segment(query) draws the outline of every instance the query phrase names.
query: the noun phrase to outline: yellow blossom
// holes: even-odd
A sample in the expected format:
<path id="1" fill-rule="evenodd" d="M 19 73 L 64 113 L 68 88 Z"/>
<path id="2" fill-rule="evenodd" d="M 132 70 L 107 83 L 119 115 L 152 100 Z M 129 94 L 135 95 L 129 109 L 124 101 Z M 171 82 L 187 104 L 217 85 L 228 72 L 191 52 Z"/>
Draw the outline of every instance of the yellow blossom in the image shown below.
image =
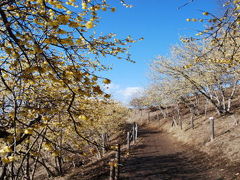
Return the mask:
<path id="1" fill-rule="evenodd" d="M 60 152 L 58 151 L 54 151 L 52 154 L 52 156 L 56 157 L 60 155 Z"/>
<path id="2" fill-rule="evenodd" d="M 87 5 L 84 1 L 82 4 L 82 9 L 87 9 Z"/>
<path id="3" fill-rule="evenodd" d="M 33 129 L 31 128 L 26 129 L 24 130 L 24 134 L 32 134 L 33 133 Z"/>
<path id="4" fill-rule="evenodd" d="M 4 147 L 0 150 L 1 155 L 2 154 L 13 152 L 12 151 L 12 149 L 8 146 L 6 146 Z"/>
<path id="5" fill-rule="evenodd" d="M 201 13 L 204 15 L 208 15 L 210 13 L 206 12 Z"/>
<path id="6" fill-rule="evenodd" d="M 87 120 L 87 117 L 84 115 L 80 115 L 78 118 L 81 120 Z"/>
<path id="7" fill-rule="evenodd" d="M 72 14 L 73 13 L 69 10 L 65 12 L 68 14 Z"/>
<path id="8" fill-rule="evenodd" d="M 111 82 L 112 81 L 108 79 L 104 79 L 103 82 L 105 84 L 110 84 Z"/>
<path id="9" fill-rule="evenodd" d="M 94 25 L 92 21 L 88 21 L 85 26 L 86 26 L 87 29 L 89 29 L 93 28 L 93 24 Z"/>
<path id="10" fill-rule="evenodd" d="M 15 160 L 17 159 L 13 156 L 8 156 L 10 157 L 5 157 L 1 159 L 3 163 L 10 163 L 14 161 Z"/>

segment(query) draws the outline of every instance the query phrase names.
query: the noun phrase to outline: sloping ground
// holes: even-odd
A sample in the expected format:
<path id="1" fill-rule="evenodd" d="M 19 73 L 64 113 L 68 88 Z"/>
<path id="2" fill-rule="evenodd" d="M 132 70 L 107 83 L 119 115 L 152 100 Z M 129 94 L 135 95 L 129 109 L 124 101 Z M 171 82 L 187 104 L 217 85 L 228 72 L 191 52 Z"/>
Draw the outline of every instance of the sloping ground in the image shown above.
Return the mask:
<path id="1" fill-rule="evenodd" d="M 140 128 L 140 143 L 135 150 L 131 153 L 131 157 L 127 160 L 123 167 L 121 175 L 121 179 L 138 180 L 223 180 L 240 179 L 237 174 L 238 166 L 228 166 L 225 160 L 221 158 L 211 157 L 205 153 L 196 150 L 189 146 L 178 141 L 168 133 L 155 129 L 148 127 Z"/>
<path id="2" fill-rule="evenodd" d="M 232 180 L 240 180 L 240 161 L 239 159 L 240 137 L 239 133 L 240 129 L 239 125 L 235 125 L 235 119 L 239 118 L 235 114 L 235 118 L 231 116 L 219 117 L 216 116 L 216 138 L 212 143 L 210 140 L 209 125 L 209 116 L 213 115 L 208 113 L 208 117 L 201 116 L 195 119 L 195 128 L 191 129 L 189 113 L 182 116 L 183 122 L 183 129 L 181 130 L 179 126 L 171 126 L 173 122 L 169 119 L 165 119 L 159 118 L 160 111 L 150 112 L 150 123 L 146 123 L 148 118 L 148 112 L 146 111 L 142 113 L 139 112 L 133 113 L 133 117 L 130 117 L 130 121 L 134 121 L 147 125 L 140 129 L 140 137 L 137 144 L 130 152 L 130 157 L 123 161 L 123 166 L 121 170 L 121 179 L 146 180 L 150 179 L 157 180 Z M 66 176 L 58 179 L 73 179 L 98 180 L 109 179 L 109 169 L 108 164 L 110 157 L 114 157 L 111 153 L 101 160 L 96 161 L 84 167 L 74 169 Z"/>
<path id="3" fill-rule="evenodd" d="M 68 170 L 66 174 L 63 175 L 65 176 L 60 177 L 56 177 L 55 180 L 98 180 L 109 179 L 109 161 L 113 158 L 115 158 L 116 151 L 108 149 L 108 150 L 104 156 L 100 159 L 92 158 L 91 162 L 87 163 L 87 164 L 76 167 L 71 166 Z M 130 131 L 132 128 L 132 124 L 125 123 L 123 127 L 121 127 L 121 131 L 113 135 L 108 143 L 108 146 L 111 147 L 112 145 L 121 144 L 122 146 L 122 158 L 124 161 L 126 153 L 126 132 Z M 77 161 L 79 157 L 75 156 L 75 161 Z"/>
<path id="4" fill-rule="evenodd" d="M 186 114 L 181 116 L 183 124 L 183 128 L 181 130 L 180 126 L 172 126 L 172 121 L 171 117 L 167 119 L 159 118 L 160 111 L 150 112 L 150 121 L 151 125 L 155 127 L 159 128 L 169 133 L 180 141 L 195 147 L 202 151 L 211 155 L 215 155 L 220 156 L 227 159 L 233 163 L 240 163 L 240 124 L 236 125 L 236 120 L 240 122 L 240 113 L 238 109 L 234 115 L 218 116 L 213 112 L 208 112 L 207 116 L 201 115 L 194 118 L 194 129 L 191 128 L 190 114 Z M 146 110 L 141 113 L 133 113 L 132 120 L 141 123 L 146 123 L 148 118 L 148 111 Z M 209 117 L 215 117 L 215 131 L 216 137 L 212 143 L 210 140 L 210 126 Z"/>
<path id="5" fill-rule="evenodd" d="M 215 137 L 214 141 L 210 142 L 210 127 L 209 116 L 207 117 L 201 116 L 195 119 L 195 126 L 193 130 L 191 127 L 189 117 L 183 117 L 185 120 L 182 131 L 179 126 L 171 127 L 171 123 L 167 123 L 162 120 L 159 124 L 161 128 L 169 132 L 179 140 L 184 142 L 195 146 L 199 148 L 203 151 L 211 155 L 218 154 L 226 158 L 227 158 L 233 162 L 240 162 L 240 154 L 239 150 L 240 146 L 240 126 L 235 124 L 235 117 L 238 118 L 236 114 L 234 119 L 232 114 L 231 116 L 215 116 Z"/>

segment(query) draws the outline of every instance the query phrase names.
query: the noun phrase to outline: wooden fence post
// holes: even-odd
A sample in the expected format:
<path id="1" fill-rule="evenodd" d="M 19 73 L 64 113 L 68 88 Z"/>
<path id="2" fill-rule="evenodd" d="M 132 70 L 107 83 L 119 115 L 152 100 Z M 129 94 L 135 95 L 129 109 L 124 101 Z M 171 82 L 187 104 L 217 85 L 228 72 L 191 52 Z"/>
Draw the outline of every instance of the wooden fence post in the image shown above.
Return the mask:
<path id="1" fill-rule="evenodd" d="M 132 132 L 132 139 L 134 145 L 135 142 L 135 122 L 133 123 Z"/>
<path id="2" fill-rule="evenodd" d="M 136 122 L 135 127 L 135 142 L 137 140 L 138 136 L 138 124 Z"/>
<path id="3" fill-rule="evenodd" d="M 195 126 L 194 123 L 194 115 L 195 117 L 194 112 L 191 112 L 191 127 L 193 130 Z"/>
<path id="4" fill-rule="evenodd" d="M 106 147 L 106 133 L 103 133 L 102 136 L 102 155 L 106 154 L 105 153 Z"/>
<path id="5" fill-rule="evenodd" d="M 115 176 L 115 168 L 114 161 L 112 158 L 109 163 L 110 167 L 110 173 L 109 180 L 114 180 Z"/>
<path id="6" fill-rule="evenodd" d="M 209 119 L 210 121 L 210 125 L 211 137 L 211 141 L 213 141 L 215 137 L 215 132 L 214 121 L 214 117 L 210 117 Z"/>
<path id="7" fill-rule="evenodd" d="M 117 144 L 116 160 L 117 165 L 116 163 L 115 174 L 115 180 L 119 180 L 120 174 L 120 166 L 121 160 L 120 162 L 121 158 L 120 160 L 121 151 L 120 153 L 121 149 L 120 144 Z"/>
<path id="8" fill-rule="evenodd" d="M 172 118 L 172 126 L 177 126 L 178 125 L 176 121 L 174 115 Z"/>
<path id="9" fill-rule="evenodd" d="M 127 132 L 127 149 L 129 152 L 130 146 L 130 132 Z"/>
<path id="10" fill-rule="evenodd" d="M 182 119 L 179 120 L 180 126 L 181 131 L 183 128 L 183 126 Z"/>
<path id="11" fill-rule="evenodd" d="M 150 121 L 150 110 L 148 113 L 148 124 Z"/>

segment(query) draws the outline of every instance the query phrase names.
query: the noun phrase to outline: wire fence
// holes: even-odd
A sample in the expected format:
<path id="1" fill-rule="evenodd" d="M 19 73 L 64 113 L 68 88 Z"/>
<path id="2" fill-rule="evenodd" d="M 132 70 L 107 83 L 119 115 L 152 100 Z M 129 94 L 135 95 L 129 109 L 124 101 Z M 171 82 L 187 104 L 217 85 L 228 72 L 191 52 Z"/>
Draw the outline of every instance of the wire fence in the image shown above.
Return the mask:
<path id="1" fill-rule="evenodd" d="M 136 141 L 138 137 L 138 124 L 134 122 L 130 131 L 127 132 L 125 141 L 121 144 L 116 144 L 115 148 L 113 149 L 116 151 L 115 154 L 115 158 L 111 159 L 109 163 L 110 169 L 109 176 L 109 180 L 119 180 L 120 176 L 120 167 L 124 165 L 121 164 L 121 150 L 124 145 L 126 145 L 128 153 L 130 153 L 129 152 L 131 145 L 135 144 Z"/>

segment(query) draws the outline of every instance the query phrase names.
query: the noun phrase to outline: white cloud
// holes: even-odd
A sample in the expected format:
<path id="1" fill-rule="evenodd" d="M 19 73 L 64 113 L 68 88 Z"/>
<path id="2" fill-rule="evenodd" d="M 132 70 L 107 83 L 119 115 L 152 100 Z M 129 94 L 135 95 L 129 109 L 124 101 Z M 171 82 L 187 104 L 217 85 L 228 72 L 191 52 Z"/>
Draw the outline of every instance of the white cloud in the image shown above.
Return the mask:
<path id="1" fill-rule="evenodd" d="M 115 96 L 112 97 L 114 97 L 125 105 L 128 105 L 132 97 L 136 96 L 142 93 L 143 92 L 143 88 L 141 87 L 128 87 L 120 89 L 116 92 Z"/>
<path id="2" fill-rule="evenodd" d="M 120 90 L 120 95 L 121 93 L 123 97 L 122 100 L 121 100 L 124 105 L 129 105 L 129 103 L 132 97 L 137 96 L 141 94 L 142 94 L 143 90 L 143 88 L 141 87 L 128 87 L 126 88 L 121 91 Z"/>
<path id="3" fill-rule="evenodd" d="M 125 105 L 128 105 L 129 103 L 129 102 L 133 96 L 141 94 L 141 93 L 143 90 L 143 88 L 141 87 L 126 87 L 124 88 L 117 84 L 113 83 L 106 85 L 104 87 L 106 93 L 108 93 L 112 94 L 112 98 L 118 101 L 119 101 Z"/>
<path id="4" fill-rule="evenodd" d="M 138 94 L 136 93 L 140 93 L 144 90 L 143 89 L 142 87 L 128 87 L 124 89 L 119 91 L 119 93 L 125 97 L 126 98 L 131 98 L 132 96 Z"/>

